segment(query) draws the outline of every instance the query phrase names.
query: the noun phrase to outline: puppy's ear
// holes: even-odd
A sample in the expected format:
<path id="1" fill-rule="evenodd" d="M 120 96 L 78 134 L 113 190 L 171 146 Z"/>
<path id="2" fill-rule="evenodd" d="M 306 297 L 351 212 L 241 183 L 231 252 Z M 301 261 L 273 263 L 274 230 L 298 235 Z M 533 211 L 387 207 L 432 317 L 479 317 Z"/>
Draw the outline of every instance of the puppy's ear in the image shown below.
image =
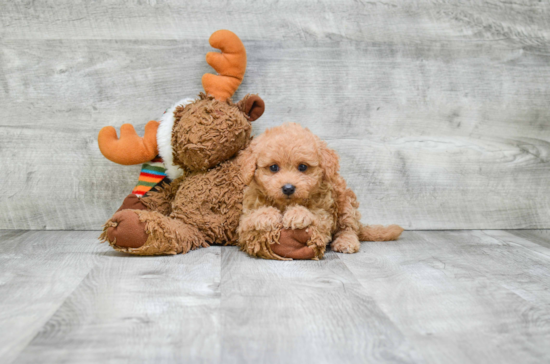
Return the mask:
<path id="1" fill-rule="evenodd" d="M 254 151 L 254 141 L 248 147 L 240 152 L 238 156 L 237 161 L 240 165 L 241 176 L 245 185 L 249 185 L 252 181 L 256 170 L 256 155 Z"/>
<path id="2" fill-rule="evenodd" d="M 247 94 L 242 100 L 237 103 L 238 108 L 246 115 L 249 121 L 254 121 L 261 117 L 265 110 L 265 104 L 263 100 L 257 95 Z"/>
<path id="3" fill-rule="evenodd" d="M 337 178 L 340 167 L 338 154 L 327 146 L 326 142 L 319 140 L 319 148 L 321 156 L 321 166 L 324 171 L 324 177 L 330 182 L 334 182 Z"/>

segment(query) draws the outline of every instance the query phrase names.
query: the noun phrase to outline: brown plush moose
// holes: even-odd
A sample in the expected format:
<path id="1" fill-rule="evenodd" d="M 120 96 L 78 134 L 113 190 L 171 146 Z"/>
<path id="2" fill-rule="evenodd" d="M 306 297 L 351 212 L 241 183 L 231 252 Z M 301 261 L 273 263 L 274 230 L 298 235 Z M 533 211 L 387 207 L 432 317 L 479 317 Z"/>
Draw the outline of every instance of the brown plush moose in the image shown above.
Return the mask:
<path id="1" fill-rule="evenodd" d="M 251 123 L 262 115 L 265 108 L 263 100 L 259 96 L 247 94 L 240 102 L 233 103 L 230 98 L 241 83 L 246 69 L 246 52 L 243 44 L 235 34 L 225 29 L 212 34 L 209 41 L 214 48 L 220 49 L 223 53 L 209 52 L 205 60 L 217 71 L 219 75 L 205 74 L 202 79 L 204 90 L 196 100 L 186 99 L 177 103 L 165 113 L 160 122 L 152 121 L 146 125 L 144 138 L 139 137 L 129 123 L 122 126 L 119 140 L 113 127 L 104 127 L 99 134 L 98 141 L 101 152 L 110 160 L 120 164 L 137 164 L 153 161 L 163 164 L 170 182 L 157 185 L 145 193 L 155 181 L 154 167 L 148 167 L 151 171 L 142 169 L 143 183 L 127 196 L 119 210 L 107 221 L 100 239 L 108 242 L 115 250 L 137 255 L 179 254 L 215 243 L 220 244 L 237 245 L 237 229 L 242 211 L 243 191 L 245 187 L 237 154 L 250 144 Z M 300 231 L 285 230 L 281 232 L 282 244 L 303 247 L 310 236 Z"/>

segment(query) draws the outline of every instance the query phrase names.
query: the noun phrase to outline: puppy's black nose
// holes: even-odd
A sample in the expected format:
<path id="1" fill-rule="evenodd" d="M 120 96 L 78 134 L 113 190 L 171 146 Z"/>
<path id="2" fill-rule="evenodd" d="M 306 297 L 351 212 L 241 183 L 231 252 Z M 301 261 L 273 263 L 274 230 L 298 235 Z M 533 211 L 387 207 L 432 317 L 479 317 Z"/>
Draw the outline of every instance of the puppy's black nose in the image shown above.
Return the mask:
<path id="1" fill-rule="evenodd" d="M 282 187 L 282 191 L 285 195 L 289 196 L 292 195 L 295 191 L 295 186 L 291 184 L 286 184 Z"/>

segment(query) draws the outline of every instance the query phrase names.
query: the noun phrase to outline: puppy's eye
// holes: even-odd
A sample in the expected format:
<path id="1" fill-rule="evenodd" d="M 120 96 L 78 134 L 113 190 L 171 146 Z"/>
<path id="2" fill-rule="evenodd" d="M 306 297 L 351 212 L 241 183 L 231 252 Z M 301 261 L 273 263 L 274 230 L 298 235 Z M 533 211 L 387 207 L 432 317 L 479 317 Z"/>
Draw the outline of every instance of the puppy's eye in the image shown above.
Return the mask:
<path id="1" fill-rule="evenodd" d="M 307 170 L 308 166 L 304 164 L 300 164 L 298 167 L 298 170 L 302 172 L 305 172 Z"/>
<path id="2" fill-rule="evenodd" d="M 270 170 L 273 172 L 278 172 L 279 170 L 279 166 L 276 164 L 274 164 L 270 166 Z"/>

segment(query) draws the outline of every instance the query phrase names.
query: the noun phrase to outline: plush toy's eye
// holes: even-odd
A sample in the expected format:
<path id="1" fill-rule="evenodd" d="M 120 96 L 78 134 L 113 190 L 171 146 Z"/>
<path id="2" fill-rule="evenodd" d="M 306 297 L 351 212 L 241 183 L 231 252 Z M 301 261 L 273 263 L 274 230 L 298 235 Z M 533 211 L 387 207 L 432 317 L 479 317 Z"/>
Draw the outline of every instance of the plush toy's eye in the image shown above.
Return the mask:
<path id="1" fill-rule="evenodd" d="M 270 166 L 270 170 L 273 172 L 278 172 L 279 170 L 279 166 L 276 164 L 274 164 Z"/>
<path id="2" fill-rule="evenodd" d="M 298 167 L 298 170 L 302 172 L 305 172 L 307 170 L 308 166 L 304 164 L 300 164 Z"/>

